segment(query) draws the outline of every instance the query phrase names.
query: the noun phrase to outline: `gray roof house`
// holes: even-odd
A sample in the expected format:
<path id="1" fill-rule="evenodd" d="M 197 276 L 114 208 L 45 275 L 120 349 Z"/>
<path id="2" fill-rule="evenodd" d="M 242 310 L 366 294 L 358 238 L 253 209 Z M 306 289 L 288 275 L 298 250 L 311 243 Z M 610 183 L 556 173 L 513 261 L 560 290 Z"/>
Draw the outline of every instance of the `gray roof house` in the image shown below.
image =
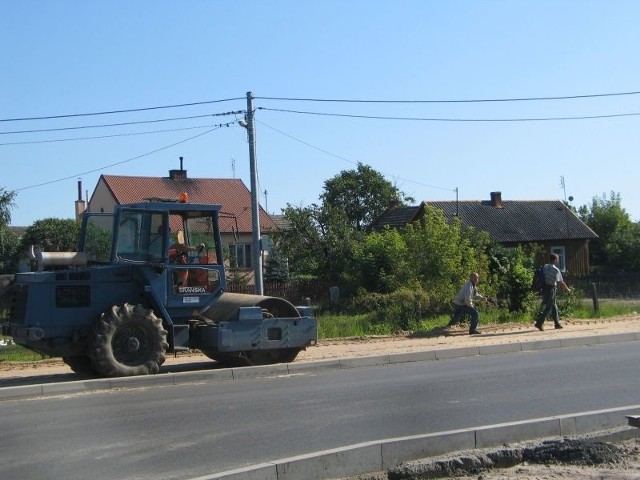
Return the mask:
<path id="1" fill-rule="evenodd" d="M 470 201 L 438 201 L 422 202 L 419 206 L 391 208 L 377 219 L 371 227 L 372 230 L 380 230 L 386 227 L 401 228 L 413 222 L 418 221 L 424 216 L 425 205 L 440 209 L 449 220 L 459 217 L 462 227 L 472 227 L 480 231 L 486 231 L 494 241 L 508 247 L 527 244 L 537 244 L 543 246 L 543 252 L 538 260 L 539 263 L 546 262 L 550 253 L 557 253 L 560 257 L 560 267 L 563 271 L 572 275 L 585 275 L 589 273 L 589 240 L 598 238 L 597 234 L 583 222 L 562 201 L 531 201 L 503 200 L 500 192 L 491 192 L 490 200 Z"/>

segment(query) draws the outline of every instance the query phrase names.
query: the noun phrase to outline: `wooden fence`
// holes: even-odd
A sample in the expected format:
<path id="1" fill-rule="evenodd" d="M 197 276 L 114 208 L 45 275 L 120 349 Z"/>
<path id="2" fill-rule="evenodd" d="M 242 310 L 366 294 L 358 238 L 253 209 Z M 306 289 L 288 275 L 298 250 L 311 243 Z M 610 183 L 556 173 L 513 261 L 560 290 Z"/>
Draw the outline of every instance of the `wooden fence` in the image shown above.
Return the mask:
<path id="1" fill-rule="evenodd" d="M 565 281 L 570 287 L 582 290 L 588 298 L 591 296 L 594 288 L 600 298 L 640 298 L 640 273 L 636 272 L 623 272 L 614 274 L 593 274 L 586 276 L 577 277 L 565 276 Z"/>

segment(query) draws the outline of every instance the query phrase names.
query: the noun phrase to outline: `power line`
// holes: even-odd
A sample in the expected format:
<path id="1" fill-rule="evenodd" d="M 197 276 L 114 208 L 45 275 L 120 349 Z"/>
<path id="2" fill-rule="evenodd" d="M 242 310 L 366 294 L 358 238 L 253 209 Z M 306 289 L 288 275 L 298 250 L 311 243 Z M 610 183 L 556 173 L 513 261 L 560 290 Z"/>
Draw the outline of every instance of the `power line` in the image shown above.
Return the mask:
<path id="1" fill-rule="evenodd" d="M 434 103 L 478 103 L 501 102 L 545 101 L 566 100 L 607 97 L 635 95 L 640 94 L 640 91 L 626 92 L 562 96 L 538 97 L 504 98 L 500 99 L 477 99 L 455 100 L 373 100 L 351 99 L 329 99 L 307 98 L 281 97 L 254 97 L 254 99 L 283 101 L 329 102 L 342 103 L 394 103 L 398 104 L 402 103 L 407 104 Z"/>
<path id="2" fill-rule="evenodd" d="M 268 128 L 277 132 L 302 144 L 328 155 L 347 162 L 356 165 L 363 162 L 357 162 L 333 153 L 311 144 L 285 132 L 255 119 L 255 122 L 265 126 Z M 397 178 L 401 180 L 425 187 L 449 191 L 455 191 L 455 189 L 444 187 L 425 184 L 414 180 L 404 178 L 394 175 L 382 172 L 380 173 L 388 177 Z"/>
<path id="3" fill-rule="evenodd" d="M 142 158 L 167 149 L 172 147 L 192 140 L 212 132 L 220 128 L 218 125 L 217 127 L 180 141 L 167 145 L 146 153 L 115 163 L 72 175 L 57 179 L 16 189 L 14 191 L 20 191 L 39 187 L 75 178 L 107 169 L 114 166 L 120 165 Z"/>
<path id="4" fill-rule="evenodd" d="M 79 137 L 34 141 L 30 141 L 10 142 L 0 143 L 0 146 L 37 144 L 52 143 L 56 143 L 72 141 L 92 140 L 109 138 L 145 135 L 160 133 L 167 133 L 191 130 L 206 128 L 210 128 L 213 126 L 209 124 L 210 125 L 203 125 L 180 128 L 172 129 L 165 129 L 142 132 L 105 135 L 84 137 Z M 218 124 L 217 127 L 227 127 L 238 122 L 238 120 L 224 124 Z"/>
<path id="5" fill-rule="evenodd" d="M 454 118 L 446 118 L 406 117 L 379 116 L 365 115 L 345 114 L 326 112 L 320 112 L 302 111 L 286 109 L 276 109 L 264 107 L 258 107 L 259 110 L 308 115 L 338 117 L 367 119 L 384 120 L 416 121 L 437 122 L 487 122 L 491 123 L 508 122 L 530 122 L 553 121 L 562 121 L 579 120 L 598 119 L 622 117 L 639 116 L 640 112 L 634 113 L 609 114 L 585 116 L 557 117 L 521 118 L 497 119 L 476 119 Z"/>
<path id="6" fill-rule="evenodd" d="M 0 122 L 25 121 L 38 120 L 46 120 L 67 118 L 93 116 L 127 113 L 128 113 L 166 109 L 187 107 L 241 100 L 245 100 L 245 97 L 240 97 L 236 98 L 232 98 L 216 100 L 204 101 L 188 103 L 169 105 L 128 109 L 96 112 L 56 115 L 36 117 L 10 118 L 4 119 L 0 119 Z"/>
<path id="7" fill-rule="evenodd" d="M 0 135 L 33 133 L 38 133 L 75 130 L 97 128 L 105 128 L 143 124 L 149 124 L 173 121 L 188 120 L 200 118 L 234 115 L 244 114 L 245 110 L 229 111 L 231 112 L 214 113 L 194 116 L 182 117 L 177 117 L 160 119 L 141 121 L 125 122 L 108 124 L 90 125 L 86 125 L 70 127 L 65 127 L 45 129 L 37 129 L 17 131 L 12 131 L 0 132 Z"/>
<path id="8" fill-rule="evenodd" d="M 284 97 L 254 97 L 254 99 L 274 101 L 324 102 L 339 103 L 370 103 L 393 104 L 414 104 L 471 103 L 548 101 L 554 101 L 597 98 L 639 95 L 640 91 L 633 91 L 629 92 L 620 92 L 578 95 L 530 97 L 499 98 L 487 99 L 459 99 L 411 100 L 331 99 Z M 244 100 L 245 96 L 232 98 L 177 104 L 128 109 L 81 113 L 32 117 L 21 117 L 0 119 L 0 122 L 6 122 L 59 119 L 67 118 L 130 113 L 155 110 L 187 107 L 218 103 L 233 101 Z"/>

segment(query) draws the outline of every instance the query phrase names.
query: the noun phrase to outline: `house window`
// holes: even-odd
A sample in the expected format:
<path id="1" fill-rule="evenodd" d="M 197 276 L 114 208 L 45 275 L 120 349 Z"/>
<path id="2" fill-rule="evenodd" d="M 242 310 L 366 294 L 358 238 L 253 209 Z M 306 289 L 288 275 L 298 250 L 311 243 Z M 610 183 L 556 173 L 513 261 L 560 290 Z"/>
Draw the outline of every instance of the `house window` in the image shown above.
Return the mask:
<path id="1" fill-rule="evenodd" d="M 566 262 L 565 247 L 563 246 L 552 246 L 551 249 L 551 254 L 559 255 L 558 256 L 559 258 L 558 267 L 562 272 L 566 272 Z"/>
<path id="2" fill-rule="evenodd" d="M 230 246 L 231 257 L 232 267 L 239 268 L 252 268 L 251 244 L 235 244 Z"/>

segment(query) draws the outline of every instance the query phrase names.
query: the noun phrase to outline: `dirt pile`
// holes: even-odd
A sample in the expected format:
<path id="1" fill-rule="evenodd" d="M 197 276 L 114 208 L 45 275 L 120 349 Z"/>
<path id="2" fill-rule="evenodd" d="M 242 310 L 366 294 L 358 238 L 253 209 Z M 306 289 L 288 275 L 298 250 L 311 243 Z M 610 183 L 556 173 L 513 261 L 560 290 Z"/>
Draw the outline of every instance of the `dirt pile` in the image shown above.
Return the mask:
<path id="1" fill-rule="evenodd" d="M 390 470 L 388 474 L 389 480 L 403 480 L 423 478 L 446 478 L 485 474 L 492 471 L 504 477 L 505 473 L 496 470 L 512 468 L 521 465 L 530 467 L 534 465 L 543 466 L 543 470 L 547 472 L 554 467 L 569 466 L 590 467 L 606 465 L 613 466 L 620 466 L 633 450 L 627 446 L 588 439 L 548 440 L 540 444 L 532 444 L 511 448 L 503 448 L 498 450 L 469 453 L 447 458 L 439 458 L 427 461 L 415 462 L 405 464 Z"/>
<path id="2" fill-rule="evenodd" d="M 341 480 L 417 480 L 443 478 L 454 478 L 458 480 L 536 480 L 581 479 L 618 480 L 640 479 L 640 439 L 635 438 L 614 443 L 602 441 L 588 437 L 580 438 L 547 440 L 541 443 L 529 443 L 492 450 L 482 450 L 467 452 L 458 452 L 452 455 L 436 457 L 402 464 L 387 471 L 349 477 Z"/>

